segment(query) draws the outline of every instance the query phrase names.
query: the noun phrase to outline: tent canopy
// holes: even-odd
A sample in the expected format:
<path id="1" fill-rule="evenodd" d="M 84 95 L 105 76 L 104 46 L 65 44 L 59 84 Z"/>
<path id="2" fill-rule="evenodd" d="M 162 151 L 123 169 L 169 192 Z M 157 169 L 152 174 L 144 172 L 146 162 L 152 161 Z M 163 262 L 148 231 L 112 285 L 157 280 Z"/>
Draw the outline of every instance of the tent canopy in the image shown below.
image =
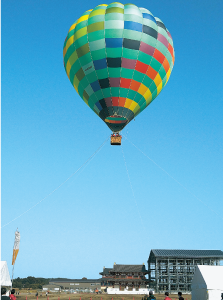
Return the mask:
<path id="1" fill-rule="evenodd" d="M 223 290 L 223 266 L 218 266 L 202 265 L 198 265 L 195 270 L 195 273 L 191 285 L 192 289 L 199 289 L 203 288 L 209 290 Z"/>
<path id="2" fill-rule="evenodd" d="M 7 263 L 6 261 L 1 261 L 1 286 L 7 286 L 11 287 L 12 285 L 12 284 L 8 268 Z"/>

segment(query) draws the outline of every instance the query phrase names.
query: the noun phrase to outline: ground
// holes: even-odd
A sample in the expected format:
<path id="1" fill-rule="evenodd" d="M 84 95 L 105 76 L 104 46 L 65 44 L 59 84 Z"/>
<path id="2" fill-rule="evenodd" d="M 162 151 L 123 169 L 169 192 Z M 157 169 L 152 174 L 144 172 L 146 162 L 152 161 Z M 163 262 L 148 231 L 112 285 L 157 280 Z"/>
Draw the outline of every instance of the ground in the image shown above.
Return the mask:
<path id="1" fill-rule="evenodd" d="M 70 294 L 68 293 L 49 293 L 48 295 L 49 299 L 48 300 L 142 300 L 143 295 L 113 295 L 101 294 L 97 295 L 93 293 Z M 30 294 L 30 293 L 25 292 L 27 293 L 22 293 L 21 292 L 19 296 L 15 295 L 17 296 L 17 300 L 37 300 L 37 297 L 36 297 L 34 292 Z M 39 292 L 38 300 L 47 300 L 47 296 L 46 298 L 45 293 L 44 294 L 43 292 L 41 297 L 41 292 Z M 159 300 L 164 300 L 165 296 L 162 294 L 155 294 L 156 299 Z M 169 297 L 173 300 L 174 300 L 178 299 L 178 295 L 174 294 Z M 187 300 L 191 300 L 191 295 L 183 295 L 184 299 Z"/>

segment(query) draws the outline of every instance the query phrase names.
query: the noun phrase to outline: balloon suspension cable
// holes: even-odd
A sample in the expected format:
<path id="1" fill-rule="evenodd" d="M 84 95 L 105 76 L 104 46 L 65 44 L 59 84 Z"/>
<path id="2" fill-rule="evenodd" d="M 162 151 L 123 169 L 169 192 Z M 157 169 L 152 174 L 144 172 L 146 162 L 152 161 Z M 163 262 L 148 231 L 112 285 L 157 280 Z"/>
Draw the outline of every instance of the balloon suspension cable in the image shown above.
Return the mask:
<path id="1" fill-rule="evenodd" d="M 42 202 L 47 198 L 50 196 L 61 187 L 77 173 L 89 162 L 93 159 L 93 158 L 102 148 L 108 140 L 110 138 L 107 138 L 99 147 L 82 165 L 73 173 L 62 183 L 50 193 L 34 205 L 30 208 L 12 220 L 1 227 L 1 229 L 7 226 L 14 221 L 22 216 L 27 213 L 38 205 Z"/>
<path id="2" fill-rule="evenodd" d="M 138 213 L 140 219 L 142 224 L 143 228 L 146 229 L 143 222 L 139 209 L 135 196 L 135 195 L 131 181 L 129 173 L 127 166 L 127 165 L 123 149 L 122 145 L 121 147 L 124 161 L 127 174 L 131 189 L 132 193 L 135 203 Z"/>
<path id="3" fill-rule="evenodd" d="M 146 157 L 152 162 L 165 173 L 171 178 L 178 184 L 183 188 L 195 198 L 209 209 L 219 217 L 223 220 L 223 218 L 214 210 L 208 205 L 199 198 L 187 188 L 172 176 L 164 169 L 160 166 L 152 159 L 146 154 L 141 150 L 132 142 L 125 136 L 124 135 L 122 136 L 126 138 L 124 139 L 126 139 L 138 150 Z"/>

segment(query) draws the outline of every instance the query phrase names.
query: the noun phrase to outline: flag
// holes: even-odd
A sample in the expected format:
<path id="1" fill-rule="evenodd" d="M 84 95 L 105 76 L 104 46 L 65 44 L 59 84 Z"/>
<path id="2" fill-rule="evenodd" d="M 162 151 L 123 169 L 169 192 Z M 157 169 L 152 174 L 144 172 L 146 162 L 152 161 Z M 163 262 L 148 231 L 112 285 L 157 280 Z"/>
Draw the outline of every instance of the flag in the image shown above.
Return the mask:
<path id="1" fill-rule="evenodd" d="M 13 250 L 12 265 L 16 264 L 15 263 L 16 258 L 18 254 L 19 250 L 20 236 L 20 232 L 19 234 L 18 228 L 15 233 L 15 238 Z"/>

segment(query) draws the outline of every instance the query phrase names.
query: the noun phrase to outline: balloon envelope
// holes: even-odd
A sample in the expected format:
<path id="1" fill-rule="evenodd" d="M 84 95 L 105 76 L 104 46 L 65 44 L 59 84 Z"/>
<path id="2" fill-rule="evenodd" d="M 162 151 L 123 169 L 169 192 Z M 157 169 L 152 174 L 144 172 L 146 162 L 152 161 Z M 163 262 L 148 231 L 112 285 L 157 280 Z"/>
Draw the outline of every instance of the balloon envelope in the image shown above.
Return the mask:
<path id="1" fill-rule="evenodd" d="M 148 106 L 158 95 L 169 79 L 174 63 L 174 51 L 172 37 L 164 24 L 160 19 L 153 16 L 151 12 L 144 8 L 140 8 L 132 4 L 123 4 L 115 2 L 108 5 L 103 4 L 85 12 L 71 27 L 65 40 L 63 52 L 64 61 L 64 65 L 67 75 L 75 89 L 84 101 L 108 126 L 114 132 L 119 132 L 136 116 Z"/>

